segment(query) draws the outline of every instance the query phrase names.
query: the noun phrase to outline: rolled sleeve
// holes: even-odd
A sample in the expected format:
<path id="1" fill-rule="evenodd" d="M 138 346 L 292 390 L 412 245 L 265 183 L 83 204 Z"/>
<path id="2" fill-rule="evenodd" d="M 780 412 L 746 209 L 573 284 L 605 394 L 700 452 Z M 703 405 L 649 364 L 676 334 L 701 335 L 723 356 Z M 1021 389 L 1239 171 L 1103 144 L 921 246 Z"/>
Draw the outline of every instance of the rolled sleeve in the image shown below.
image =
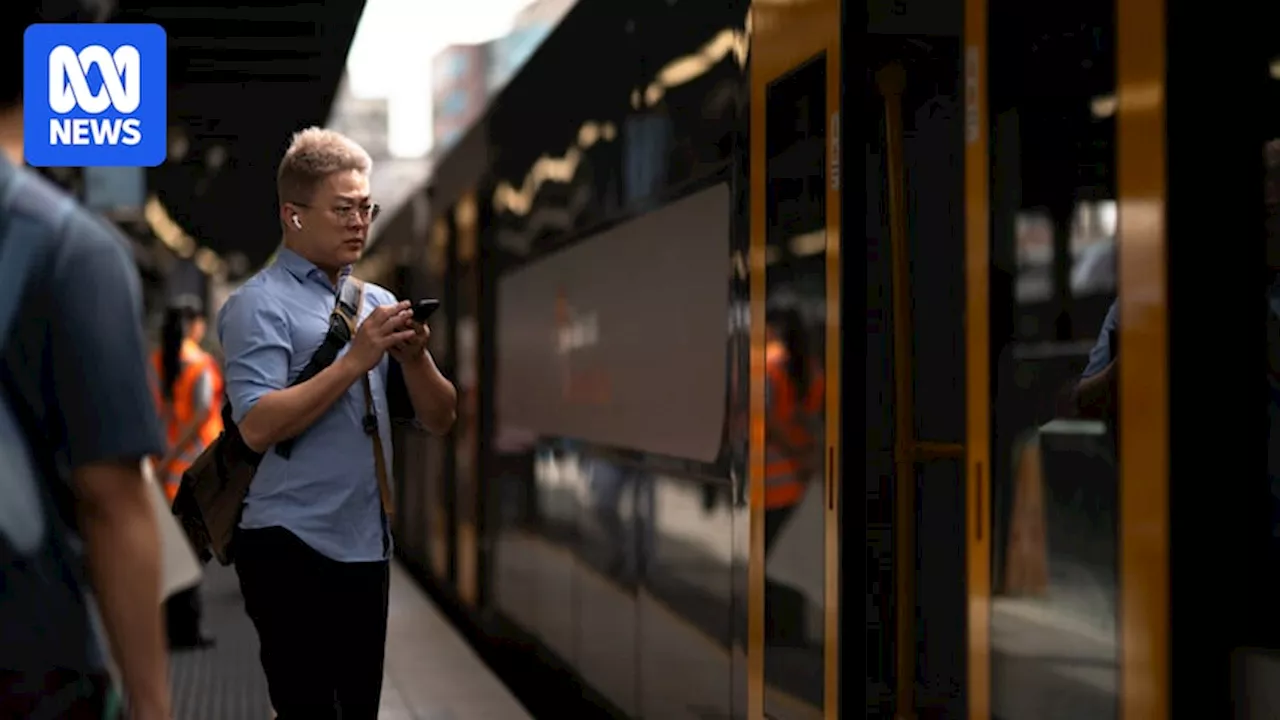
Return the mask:
<path id="1" fill-rule="evenodd" d="M 68 458 L 73 468 L 104 461 L 136 461 L 147 455 L 162 455 L 165 449 L 149 384 L 143 328 L 140 280 L 123 242 L 87 218 L 73 216 L 64 232 L 66 237 L 52 270 L 52 318 L 50 337 L 54 395 L 64 429 Z"/>
<path id="2" fill-rule="evenodd" d="M 292 347 L 287 319 L 279 307 L 260 294 L 251 291 L 230 298 L 219 315 L 219 335 L 225 357 L 225 384 L 228 398 L 231 404 L 233 420 L 238 424 L 265 394 L 286 388 Z"/>

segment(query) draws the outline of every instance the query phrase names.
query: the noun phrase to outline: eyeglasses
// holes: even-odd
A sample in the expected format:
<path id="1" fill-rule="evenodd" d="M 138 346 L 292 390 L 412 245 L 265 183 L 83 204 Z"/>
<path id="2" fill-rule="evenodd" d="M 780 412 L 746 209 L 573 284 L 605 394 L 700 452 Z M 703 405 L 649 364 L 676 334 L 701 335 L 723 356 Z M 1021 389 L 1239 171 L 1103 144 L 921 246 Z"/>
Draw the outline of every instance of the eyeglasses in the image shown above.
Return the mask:
<path id="1" fill-rule="evenodd" d="M 331 213 L 342 222 L 349 224 L 358 217 L 362 221 L 371 224 L 379 216 L 381 208 L 376 202 L 357 206 L 348 204 L 340 204 L 330 209 Z M 294 202 L 292 204 L 301 208 L 312 209 L 310 205 L 304 203 Z"/>

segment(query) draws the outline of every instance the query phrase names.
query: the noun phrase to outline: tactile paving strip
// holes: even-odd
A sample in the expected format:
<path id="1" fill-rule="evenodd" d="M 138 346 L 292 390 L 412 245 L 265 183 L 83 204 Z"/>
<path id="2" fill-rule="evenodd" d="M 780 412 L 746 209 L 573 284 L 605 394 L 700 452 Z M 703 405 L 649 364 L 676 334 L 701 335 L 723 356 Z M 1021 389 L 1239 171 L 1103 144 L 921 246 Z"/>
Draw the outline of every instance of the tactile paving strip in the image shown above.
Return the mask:
<path id="1" fill-rule="evenodd" d="M 258 655 L 258 640 L 251 622 L 245 612 L 234 568 L 223 567 L 214 562 L 204 566 L 204 576 L 201 588 L 205 633 L 215 638 L 216 646 L 207 649 L 174 651 L 170 660 L 175 720 L 268 720 L 271 716 L 269 698 Z"/>

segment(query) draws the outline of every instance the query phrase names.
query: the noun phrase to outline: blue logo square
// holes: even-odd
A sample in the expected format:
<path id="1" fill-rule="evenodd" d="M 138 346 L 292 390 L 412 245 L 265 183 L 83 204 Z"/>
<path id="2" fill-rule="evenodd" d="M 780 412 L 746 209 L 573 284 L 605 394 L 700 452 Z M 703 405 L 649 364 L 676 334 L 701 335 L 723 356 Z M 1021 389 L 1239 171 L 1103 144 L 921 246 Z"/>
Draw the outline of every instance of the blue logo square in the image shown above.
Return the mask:
<path id="1" fill-rule="evenodd" d="M 156 166 L 164 162 L 167 152 L 167 35 L 158 24 L 34 24 L 24 34 L 24 155 L 31 166 Z"/>

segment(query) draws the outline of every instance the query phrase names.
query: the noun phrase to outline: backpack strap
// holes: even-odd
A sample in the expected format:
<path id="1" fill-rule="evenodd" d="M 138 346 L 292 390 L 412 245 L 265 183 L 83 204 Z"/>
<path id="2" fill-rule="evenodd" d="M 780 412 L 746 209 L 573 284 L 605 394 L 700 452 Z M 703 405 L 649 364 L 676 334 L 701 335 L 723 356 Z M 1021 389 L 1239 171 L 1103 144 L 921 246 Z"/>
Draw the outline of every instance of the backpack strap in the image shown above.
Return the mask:
<path id="1" fill-rule="evenodd" d="M 362 306 L 365 289 L 363 281 L 353 276 L 348 276 L 343 283 L 335 303 L 334 314 L 340 317 L 345 323 L 349 332 L 348 340 L 353 337 L 358 326 L 359 314 Z"/>
<path id="2" fill-rule="evenodd" d="M 365 283 L 354 276 L 348 276 L 339 289 L 330 319 L 330 328 L 322 344 L 294 384 L 305 381 L 333 362 L 337 354 L 354 336 L 359 324 L 359 317 L 365 293 Z M 394 514 L 394 501 L 390 486 L 381 436 L 379 429 L 369 373 L 365 372 L 361 379 L 366 408 L 362 424 L 364 432 L 371 436 L 375 463 L 375 469 L 382 507 L 388 518 Z M 291 453 L 293 438 L 276 444 L 276 453 L 287 459 Z"/>
<path id="3" fill-rule="evenodd" d="M 341 350 L 354 336 L 364 295 L 364 283 L 353 276 L 348 276 L 341 284 L 335 296 L 335 304 L 330 316 L 329 329 L 324 339 L 301 372 L 289 385 L 291 387 L 307 381 L 332 364 Z M 278 442 L 275 446 L 275 452 L 282 458 L 289 459 L 296 438 L 291 438 Z"/>
<path id="4" fill-rule="evenodd" d="M 366 408 L 363 424 L 364 433 L 371 435 L 375 462 L 375 470 L 383 511 L 389 517 L 394 516 L 394 496 L 391 491 L 381 435 L 378 422 L 369 373 L 362 373 L 362 384 Z M 364 291 L 364 283 L 357 278 L 348 277 L 339 295 L 339 300 L 335 307 L 335 314 L 341 316 L 349 331 L 349 337 L 353 337 L 359 322 L 359 313 L 362 306 Z"/>

